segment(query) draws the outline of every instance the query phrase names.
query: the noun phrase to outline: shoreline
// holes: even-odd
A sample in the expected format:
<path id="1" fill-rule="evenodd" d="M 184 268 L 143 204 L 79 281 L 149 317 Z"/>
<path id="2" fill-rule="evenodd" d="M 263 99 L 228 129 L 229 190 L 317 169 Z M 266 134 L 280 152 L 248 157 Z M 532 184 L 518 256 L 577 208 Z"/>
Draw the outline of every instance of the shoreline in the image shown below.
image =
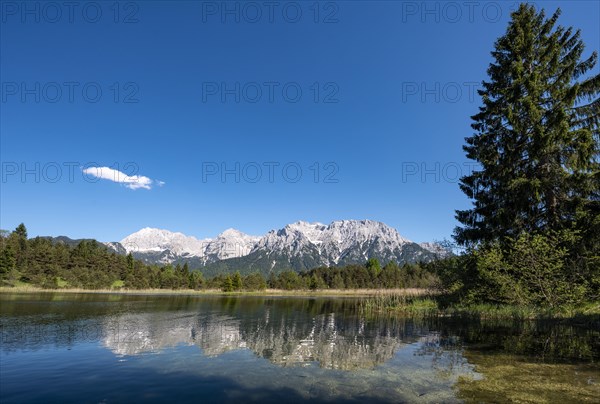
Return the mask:
<path id="1" fill-rule="evenodd" d="M 201 290 L 185 289 L 86 289 L 77 288 L 50 289 L 31 287 L 0 287 L 0 294 L 21 293 L 60 293 L 83 294 L 108 294 L 131 295 L 168 295 L 181 296 L 185 295 L 194 296 L 262 296 L 267 297 L 271 296 L 276 297 L 282 296 L 287 297 L 371 297 L 379 295 L 396 295 L 411 296 L 415 297 L 420 296 L 430 295 L 435 292 L 427 289 L 408 288 L 404 289 L 336 289 L 302 290 L 269 289 L 253 291 L 224 292 L 219 289 L 205 289 Z"/>
<path id="2" fill-rule="evenodd" d="M 26 286 L 9 287 L 3 286 L 0 290 L 0 295 L 21 294 L 87 294 L 133 296 L 178 296 L 201 297 L 252 297 L 325 298 L 364 298 L 365 306 L 364 314 L 368 316 L 380 315 L 404 317 L 422 317 L 491 320 L 517 320 L 522 321 L 539 320 L 562 321 L 600 326 L 600 304 L 596 302 L 588 302 L 581 306 L 550 310 L 533 307 L 505 305 L 481 304 L 466 305 L 456 304 L 441 308 L 432 300 L 439 292 L 427 289 L 408 288 L 404 289 L 340 289 L 296 290 L 268 289 L 257 291 L 224 292 L 220 289 L 207 289 L 199 290 L 181 289 L 90 289 L 71 288 L 63 289 L 48 289 Z M 434 302 L 436 306 L 429 306 Z"/>

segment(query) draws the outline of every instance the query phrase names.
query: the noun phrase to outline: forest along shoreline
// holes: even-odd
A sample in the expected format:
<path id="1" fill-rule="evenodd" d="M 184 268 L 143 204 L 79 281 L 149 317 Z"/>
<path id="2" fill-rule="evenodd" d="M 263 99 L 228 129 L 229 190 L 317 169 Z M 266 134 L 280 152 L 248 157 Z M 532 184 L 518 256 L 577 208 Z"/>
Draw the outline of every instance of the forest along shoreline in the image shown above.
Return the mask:
<path id="1" fill-rule="evenodd" d="M 438 292 L 432 290 L 415 288 L 383 289 L 334 289 L 312 290 L 296 290 L 274 289 L 269 288 L 261 290 L 247 290 L 226 292 L 219 288 L 207 289 L 130 289 L 123 288 L 113 289 L 99 288 L 101 289 L 66 288 L 56 289 L 46 288 L 42 288 L 26 285 L 28 286 L 22 286 L 0 287 L 0 293 L 6 294 L 23 293 L 75 293 L 140 295 L 194 295 L 247 296 L 263 296 L 267 297 L 271 296 L 308 297 L 317 297 L 362 296 L 367 297 L 372 296 L 394 294 L 399 295 L 422 296 L 434 294 Z"/>
<path id="2" fill-rule="evenodd" d="M 234 298 L 238 297 L 279 298 L 358 298 L 358 314 L 367 318 L 373 318 L 381 316 L 391 316 L 409 318 L 455 318 L 467 321 L 476 320 L 519 320 L 523 321 L 536 320 L 565 322 L 584 327 L 600 327 L 600 302 L 574 307 L 563 307 L 551 309 L 541 307 L 483 303 L 479 304 L 457 304 L 448 302 L 448 296 L 438 290 L 418 288 L 376 289 L 340 289 L 306 290 L 265 289 L 252 291 L 248 290 L 225 292 L 221 289 L 204 289 L 200 290 L 184 289 L 173 290 L 159 289 L 85 289 L 79 288 L 47 289 L 29 286 L 18 286 L 14 287 L 0 287 L 0 295 L 23 294 L 100 294 L 140 296 L 174 296 Z"/>

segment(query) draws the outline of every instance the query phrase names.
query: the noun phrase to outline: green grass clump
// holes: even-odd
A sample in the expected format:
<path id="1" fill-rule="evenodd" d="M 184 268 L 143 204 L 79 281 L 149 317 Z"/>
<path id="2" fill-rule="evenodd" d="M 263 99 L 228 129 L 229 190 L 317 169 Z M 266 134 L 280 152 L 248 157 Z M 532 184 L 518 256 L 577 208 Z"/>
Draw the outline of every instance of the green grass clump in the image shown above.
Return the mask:
<path id="1" fill-rule="evenodd" d="M 372 297 L 367 298 L 362 301 L 359 306 L 359 311 L 362 315 L 371 316 L 379 314 L 389 314 L 393 313 L 411 316 L 419 316 L 423 317 L 430 316 L 435 316 L 439 314 L 439 309 L 437 301 L 432 297 L 425 295 L 420 296 L 416 295 L 380 293 Z"/>
<path id="2" fill-rule="evenodd" d="M 56 286 L 59 288 L 65 288 L 69 287 L 69 283 L 61 278 L 62 277 L 56 277 Z"/>
<path id="3" fill-rule="evenodd" d="M 533 306 L 485 303 L 471 304 L 462 304 L 458 303 L 450 304 L 444 301 L 444 295 L 429 294 L 385 293 L 380 293 L 364 298 L 359 305 L 359 313 L 365 316 L 373 316 L 383 314 L 395 314 L 408 317 L 451 317 L 482 320 L 525 320 L 568 319 L 576 322 L 600 325 L 600 304 L 596 302 L 589 302 L 584 305 L 572 306 L 565 306 L 553 308 L 542 308 Z"/>

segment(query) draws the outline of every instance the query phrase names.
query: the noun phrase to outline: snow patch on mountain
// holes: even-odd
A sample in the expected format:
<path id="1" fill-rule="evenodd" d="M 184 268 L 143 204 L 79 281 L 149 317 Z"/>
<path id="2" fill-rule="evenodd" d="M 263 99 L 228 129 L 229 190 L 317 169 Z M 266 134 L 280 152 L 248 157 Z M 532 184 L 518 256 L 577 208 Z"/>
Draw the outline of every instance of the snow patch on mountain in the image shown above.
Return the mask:
<path id="1" fill-rule="evenodd" d="M 411 241 L 403 237 L 394 229 L 380 222 L 368 220 L 342 220 L 326 225 L 317 222 L 311 223 L 300 221 L 287 225 L 283 229 L 271 231 L 261 238 L 252 251 L 253 252 L 264 250 L 271 252 L 283 253 L 292 257 L 299 256 L 303 254 L 311 253 L 315 250 L 323 257 L 322 264 L 337 264 L 341 259 L 350 254 L 366 258 L 370 252 L 388 253 L 398 250 Z"/>
<path id="2" fill-rule="evenodd" d="M 422 242 L 424 243 L 419 243 L 419 246 L 435 254 L 439 257 L 441 258 L 446 257 L 452 254 L 451 250 L 438 243 L 432 242 Z"/>
<path id="3" fill-rule="evenodd" d="M 440 257 L 448 256 L 449 252 L 437 243 L 425 243 L 417 244 L 401 236 L 396 229 L 392 228 L 381 222 L 369 220 L 339 220 L 326 225 L 318 222 L 299 221 L 287 225 L 281 229 L 270 231 L 262 237 L 252 236 L 231 228 L 226 230 L 213 239 L 199 239 L 179 233 L 155 228 L 145 228 L 124 238 L 120 243 L 104 243 L 109 247 L 120 253 L 124 250 L 148 262 L 171 263 L 183 260 L 190 260 L 196 265 L 202 266 L 219 261 L 250 256 L 254 259 L 269 257 L 269 263 L 284 265 L 312 267 L 322 265 L 332 265 L 362 262 L 371 257 L 378 257 L 382 262 L 393 261 L 417 261 L 421 259 L 431 259 L 432 253 Z"/>
<path id="4" fill-rule="evenodd" d="M 146 227 L 126 237 L 120 242 L 125 249 L 129 253 L 157 252 L 168 251 L 176 255 L 185 255 L 197 257 L 204 256 L 206 247 L 210 239 L 199 240 L 191 236 L 187 236 L 182 233 L 159 229 Z"/>
<path id="5" fill-rule="evenodd" d="M 237 230 L 230 228 L 221 233 L 213 240 L 208 243 L 204 252 L 205 256 L 210 257 L 214 260 L 219 260 L 248 255 L 256 243 L 259 241 L 260 237 L 248 235 Z"/>
<path id="6" fill-rule="evenodd" d="M 150 260 L 156 260 L 162 263 L 171 263 L 180 258 L 199 258 L 203 264 L 229 258 L 247 255 L 261 237 L 251 236 L 234 229 L 227 229 L 214 239 L 207 238 L 201 240 L 191 236 L 187 236 L 182 233 L 147 227 L 126 237 L 119 243 L 104 243 L 111 248 L 119 253 L 119 244 L 126 253 L 132 253 L 138 257 Z"/>

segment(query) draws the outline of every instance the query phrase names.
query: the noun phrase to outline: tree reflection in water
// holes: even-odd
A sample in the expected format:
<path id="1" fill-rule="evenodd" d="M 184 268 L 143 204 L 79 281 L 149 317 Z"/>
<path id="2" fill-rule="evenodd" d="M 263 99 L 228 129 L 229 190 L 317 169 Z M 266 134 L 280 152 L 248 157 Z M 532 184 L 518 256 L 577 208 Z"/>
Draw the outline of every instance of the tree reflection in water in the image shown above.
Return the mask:
<path id="1" fill-rule="evenodd" d="M 565 383 L 575 389 L 571 393 L 581 397 L 592 397 L 597 393 L 600 352 L 600 330 L 552 322 L 497 322 L 443 318 L 401 318 L 389 316 L 366 318 L 358 313 L 358 299 L 342 298 L 294 298 L 78 295 L 51 294 L 38 296 L 2 297 L 0 322 L 3 352 L 37 350 L 49 347 L 69 347 L 86 342 L 98 342 L 118 356 L 134 357 L 149 353 L 163 353 L 181 346 L 197 347 L 202 356 L 218 358 L 230 352 L 250 352 L 279 368 L 302 368 L 355 373 L 347 392 L 355 394 L 361 382 L 381 385 L 381 397 L 400 389 L 415 391 L 418 397 L 457 382 L 459 398 L 488 401 L 495 394 L 510 394 L 501 389 L 502 382 L 493 377 L 501 373 L 504 380 L 513 380 L 505 389 L 519 390 L 515 383 L 535 385 L 531 380 L 521 379 L 523 371 L 544 374 L 550 383 L 565 391 Z M 568 399 L 573 396 L 548 395 L 551 399 Z M 556 366 L 551 372 L 534 366 Z M 537 386 L 552 392 L 552 385 Z M 437 378 L 450 384 L 435 385 Z M 446 400 L 449 396 L 431 396 Z M 517 395 L 514 400 L 528 399 Z M 304 385 L 297 388 L 316 389 Z"/>

